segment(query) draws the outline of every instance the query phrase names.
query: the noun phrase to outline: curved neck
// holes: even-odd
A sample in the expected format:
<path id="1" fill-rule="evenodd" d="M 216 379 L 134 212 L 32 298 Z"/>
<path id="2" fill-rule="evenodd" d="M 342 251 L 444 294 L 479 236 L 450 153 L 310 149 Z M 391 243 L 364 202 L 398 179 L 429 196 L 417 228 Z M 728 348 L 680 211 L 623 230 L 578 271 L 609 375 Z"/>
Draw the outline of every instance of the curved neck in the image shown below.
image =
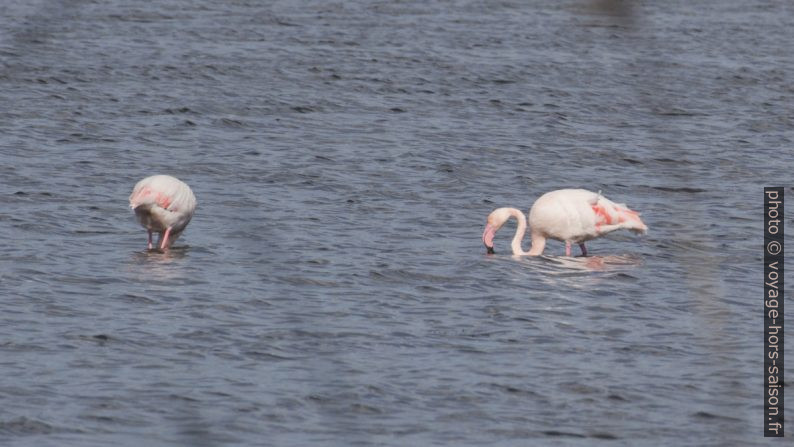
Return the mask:
<path id="1" fill-rule="evenodd" d="M 545 247 L 546 238 L 535 232 L 532 232 L 531 239 L 531 245 L 530 249 L 526 254 L 530 256 L 538 256 L 542 254 Z"/>
<path id="2" fill-rule="evenodd" d="M 520 210 L 511 207 L 509 214 L 517 220 L 517 226 L 516 231 L 511 243 L 511 248 L 514 255 L 526 255 L 530 253 L 522 250 L 522 242 L 527 228 L 527 224 L 525 216 Z"/>
<path id="3" fill-rule="evenodd" d="M 538 256 L 542 254 L 545 247 L 545 237 L 536 232 L 532 232 L 530 250 L 525 252 L 522 248 L 522 243 L 527 227 L 527 222 L 525 216 L 520 210 L 512 208 L 510 211 L 510 215 L 516 218 L 518 224 L 511 245 L 513 255 L 522 256 Z"/>

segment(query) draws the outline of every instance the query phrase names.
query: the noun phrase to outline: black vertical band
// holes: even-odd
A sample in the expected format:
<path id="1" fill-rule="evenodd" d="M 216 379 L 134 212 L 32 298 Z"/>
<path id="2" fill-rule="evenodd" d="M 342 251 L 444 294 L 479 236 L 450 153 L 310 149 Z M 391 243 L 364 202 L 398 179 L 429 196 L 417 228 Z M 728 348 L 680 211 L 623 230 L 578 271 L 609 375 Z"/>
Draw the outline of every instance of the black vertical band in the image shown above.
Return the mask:
<path id="1" fill-rule="evenodd" d="M 782 187 L 766 187 L 764 191 L 764 213 L 765 217 L 764 238 L 764 385 L 764 437 L 783 437 L 784 433 L 784 320 L 784 191 Z"/>

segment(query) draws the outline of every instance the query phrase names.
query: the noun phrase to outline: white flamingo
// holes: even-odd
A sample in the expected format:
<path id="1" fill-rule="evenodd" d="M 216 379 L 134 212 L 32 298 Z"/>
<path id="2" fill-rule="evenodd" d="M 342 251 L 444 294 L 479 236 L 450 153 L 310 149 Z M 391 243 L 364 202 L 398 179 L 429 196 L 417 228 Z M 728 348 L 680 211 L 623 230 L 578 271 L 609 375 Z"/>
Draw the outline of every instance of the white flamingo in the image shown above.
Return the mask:
<path id="1" fill-rule="evenodd" d="M 129 198 L 130 206 L 134 211 L 139 223 L 148 230 L 148 248 L 152 250 L 152 232 L 160 233 L 158 244 L 160 249 L 166 249 L 170 247 L 190 222 L 197 204 L 195 196 L 188 185 L 172 176 L 164 175 L 155 175 L 143 179 L 136 184 Z"/>
<path id="2" fill-rule="evenodd" d="M 583 256 L 588 255 L 584 242 L 620 229 L 625 229 L 638 233 L 646 233 L 647 227 L 640 218 L 638 212 L 631 210 L 623 204 L 617 204 L 597 193 L 581 189 L 562 189 L 549 192 L 537 199 L 529 212 L 529 223 L 531 231 L 531 246 L 528 252 L 523 251 L 522 242 L 527 226 L 526 218 L 520 210 L 513 208 L 498 208 L 489 215 L 482 239 L 489 253 L 493 253 L 493 239 L 495 234 L 510 217 L 516 218 L 518 224 L 511 246 L 514 255 L 522 255 L 537 256 L 542 254 L 548 238 L 566 242 L 566 256 L 571 256 L 571 243 L 579 243 Z"/>

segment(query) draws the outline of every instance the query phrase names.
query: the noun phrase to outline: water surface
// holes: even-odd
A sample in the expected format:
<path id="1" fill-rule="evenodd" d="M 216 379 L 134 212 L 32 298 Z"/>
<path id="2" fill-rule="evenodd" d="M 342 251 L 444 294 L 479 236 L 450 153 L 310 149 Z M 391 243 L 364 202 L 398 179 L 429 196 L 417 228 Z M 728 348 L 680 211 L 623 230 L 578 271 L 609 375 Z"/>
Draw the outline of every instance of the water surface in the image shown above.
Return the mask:
<path id="1" fill-rule="evenodd" d="M 5 2 L 0 8 L 0 175 L 0 353 L 0 440 L 8 446 L 205 445 L 756 445 L 762 443 L 761 282 L 762 186 L 789 184 L 793 114 L 791 8 L 781 2 L 720 2 L 707 7 L 686 2 L 479 2 L 475 1 L 223 2 L 164 0 L 141 2 L 63 0 L 52 2 Z M 517 259 L 507 254 L 512 225 L 497 234 L 497 255 L 486 257 L 480 238 L 487 214 L 499 205 L 527 209 L 543 191 L 584 186 L 641 211 L 651 231 L 643 238 L 618 233 L 589 244 L 592 259 L 565 259 L 562 243 L 549 243 L 545 257 Z M 173 251 L 146 252 L 146 237 L 125 202 L 137 179 L 166 172 L 190 184 L 199 200 L 198 212 Z"/>

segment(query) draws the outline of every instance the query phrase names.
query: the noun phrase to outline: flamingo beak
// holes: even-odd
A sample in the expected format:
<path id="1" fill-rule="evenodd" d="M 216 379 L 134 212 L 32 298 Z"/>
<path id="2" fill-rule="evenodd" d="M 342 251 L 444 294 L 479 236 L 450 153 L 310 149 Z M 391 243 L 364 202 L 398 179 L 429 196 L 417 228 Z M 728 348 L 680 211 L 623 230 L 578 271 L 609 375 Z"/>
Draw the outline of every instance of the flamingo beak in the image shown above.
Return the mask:
<path id="1" fill-rule="evenodd" d="M 152 204 L 142 203 L 131 203 L 130 206 L 131 210 L 136 213 L 140 213 L 138 210 L 142 210 L 140 212 L 144 212 L 148 211 L 150 209 L 151 205 Z"/>
<path id="2" fill-rule="evenodd" d="M 494 254 L 495 252 L 493 246 L 493 239 L 496 232 L 496 228 L 489 224 L 487 224 L 483 233 L 482 239 L 485 246 L 488 254 Z"/>

